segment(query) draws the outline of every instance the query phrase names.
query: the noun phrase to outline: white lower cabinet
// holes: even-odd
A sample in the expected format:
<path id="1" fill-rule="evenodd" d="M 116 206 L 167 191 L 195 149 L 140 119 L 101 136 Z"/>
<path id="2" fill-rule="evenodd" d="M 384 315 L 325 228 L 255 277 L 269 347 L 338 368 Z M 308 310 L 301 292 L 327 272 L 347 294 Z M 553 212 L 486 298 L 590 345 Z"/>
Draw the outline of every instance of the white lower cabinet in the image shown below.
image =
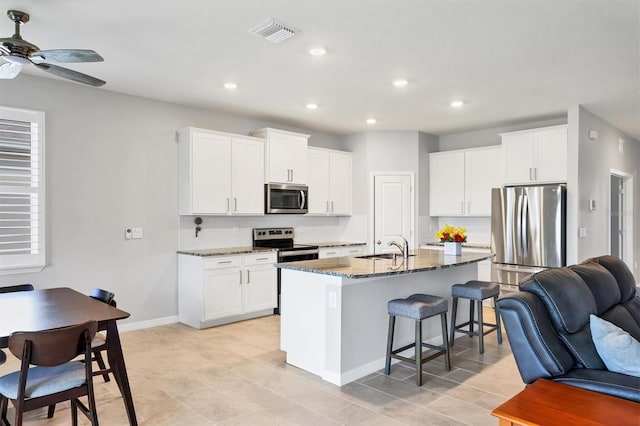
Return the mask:
<path id="1" fill-rule="evenodd" d="M 273 266 L 276 262 L 276 252 L 228 256 L 206 257 L 180 254 L 178 259 L 179 277 L 179 321 L 196 328 L 202 328 L 270 314 L 277 305 L 277 270 Z"/>
<path id="2" fill-rule="evenodd" d="M 364 253 L 366 246 L 364 245 L 353 245 L 355 246 L 350 246 L 328 247 L 319 249 L 319 259 L 338 257 L 345 256 L 356 256 L 361 255 Z"/>

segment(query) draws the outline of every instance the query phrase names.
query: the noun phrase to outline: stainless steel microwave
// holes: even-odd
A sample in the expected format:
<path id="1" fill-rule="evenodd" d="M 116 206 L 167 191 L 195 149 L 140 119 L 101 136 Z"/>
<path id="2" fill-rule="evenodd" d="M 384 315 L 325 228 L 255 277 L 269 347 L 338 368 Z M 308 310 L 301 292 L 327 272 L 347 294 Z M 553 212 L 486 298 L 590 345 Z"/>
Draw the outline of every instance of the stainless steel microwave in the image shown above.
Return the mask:
<path id="1" fill-rule="evenodd" d="M 306 185 L 292 184 L 280 184 L 270 183 L 265 185 L 265 214 L 304 214 L 308 212 L 308 188 Z"/>

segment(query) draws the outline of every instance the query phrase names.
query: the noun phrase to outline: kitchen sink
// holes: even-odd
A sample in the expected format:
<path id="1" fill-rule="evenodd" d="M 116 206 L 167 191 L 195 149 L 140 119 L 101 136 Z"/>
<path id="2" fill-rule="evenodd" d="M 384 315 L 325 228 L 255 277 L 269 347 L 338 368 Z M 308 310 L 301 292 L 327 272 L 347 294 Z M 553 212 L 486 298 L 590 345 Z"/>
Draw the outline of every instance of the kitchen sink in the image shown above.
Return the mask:
<path id="1" fill-rule="evenodd" d="M 382 253 L 378 254 L 375 254 L 359 256 L 355 256 L 356 258 L 363 259 L 371 259 L 375 260 L 384 259 L 392 259 L 393 257 L 393 253 Z M 396 253 L 396 259 L 402 259 L 402 255 L 398 253 Z M 407 256 L 415 256 L 414 254 L 410 254 Z"/>

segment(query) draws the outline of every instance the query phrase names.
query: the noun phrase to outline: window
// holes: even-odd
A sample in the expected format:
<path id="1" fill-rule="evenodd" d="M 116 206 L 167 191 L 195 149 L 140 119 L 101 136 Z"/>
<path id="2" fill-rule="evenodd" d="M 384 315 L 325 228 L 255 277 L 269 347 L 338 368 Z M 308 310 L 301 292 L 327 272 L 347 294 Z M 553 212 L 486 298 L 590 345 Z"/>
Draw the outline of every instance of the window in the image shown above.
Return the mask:
<path id="1" fill-rule="evenodd" d="M 0 107 L 0 274 L 34 272 L 41 270 L 45 266 L 44 191 L 44 113 L 42 112 Z"/>

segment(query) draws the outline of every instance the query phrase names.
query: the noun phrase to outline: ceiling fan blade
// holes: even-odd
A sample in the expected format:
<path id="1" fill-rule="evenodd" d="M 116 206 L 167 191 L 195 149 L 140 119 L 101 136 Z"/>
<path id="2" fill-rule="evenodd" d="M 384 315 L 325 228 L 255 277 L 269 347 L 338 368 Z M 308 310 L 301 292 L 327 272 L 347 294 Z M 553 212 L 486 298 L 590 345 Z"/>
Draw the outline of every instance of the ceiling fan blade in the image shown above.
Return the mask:
<path id="1" fill-rule="evenodd" d="M 73 70 L 58 66 L 46 63 L 34 63 L 35 66 L 43 70 L 58 76 L 72 80 L 81 83 L 86 84 L 97 87 L 104 85 L 106 82 L 102 80 L 96 78 Z"/>
<path id="2" fill-rule="evenodd" d="M 0 79 L 12 79 L 16 77 L 20 72 L 22 68 L 22 65 L 18 63 L 14 63 L 6 62 L 0 66 Z"/>
<path id="3" fill-rule="evenodd" d="M 100 62 L 104 60 L 99 54 L 92 50 L 70 49 L 56 49 L 52 50 L 48 50 L 38 51 L 31 54 L 31 59 L 41 59 L 47 61 L 65 63 L 88 62 Z"/>

